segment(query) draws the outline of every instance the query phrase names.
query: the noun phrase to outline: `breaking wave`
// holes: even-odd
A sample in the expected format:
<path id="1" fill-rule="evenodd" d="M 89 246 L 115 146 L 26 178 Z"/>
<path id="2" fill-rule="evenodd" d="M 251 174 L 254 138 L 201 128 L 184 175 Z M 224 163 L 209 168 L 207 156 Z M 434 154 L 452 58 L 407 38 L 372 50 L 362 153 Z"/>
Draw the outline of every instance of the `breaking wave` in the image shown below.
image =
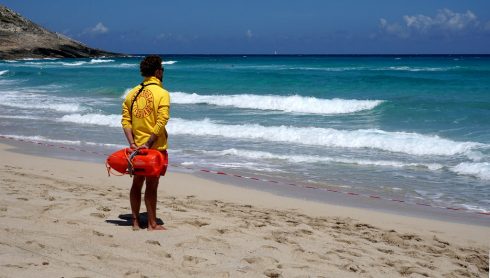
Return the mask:
<path id="1" fill-rule="evenodd" d="M 305 97 L 297 95 L 289 96 L 285 96 L 269 95 L 265 96 L 248 94 L 232 95 L 206 95 L 192 94 L 180 92 L 171 93 L 173 103 L 182 104 L 199 104 L 201 103 L 220 106 L 236 107 L 246 109 L 272 110 L 296 113 L 323 114 L 340 114 L 353 113 L 361 111 L 373 109 L 382 103 L 382 100 L 358 100 L 354 99 L 350 100 L 336 98 L 332 99 L 321 99 L 313 97 Z"/>

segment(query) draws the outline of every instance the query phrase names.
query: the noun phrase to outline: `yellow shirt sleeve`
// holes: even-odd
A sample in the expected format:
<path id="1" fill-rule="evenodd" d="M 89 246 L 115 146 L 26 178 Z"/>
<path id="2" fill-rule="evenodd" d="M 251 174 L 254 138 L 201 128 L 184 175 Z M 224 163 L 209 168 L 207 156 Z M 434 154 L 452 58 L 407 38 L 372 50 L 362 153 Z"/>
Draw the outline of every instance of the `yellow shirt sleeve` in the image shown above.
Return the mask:
<path id="1" fill-rule="evenodd" d="M 169 91 L 163 90 L 163 95 L 160 99 L 159 103 L 157 105 L 157 120 L 155 125 L 153 129 L 153 133 L 159 137 L 165 135 L 166 137 L 166 132 L 165 127 L 169 119 L 170 111 L 170 96 L 168 92 Z"/>
<path id="2" fill-rule="evenodd" d="M 130 108 L 128 102 L 129 96 L 130 96 L 132 92 L 130 92 L 126 98 L 122 105 L 122 118 L 121 123 L 123 128 L 132 128 L 131 115 L 129 109 L 130 111 Z"/>

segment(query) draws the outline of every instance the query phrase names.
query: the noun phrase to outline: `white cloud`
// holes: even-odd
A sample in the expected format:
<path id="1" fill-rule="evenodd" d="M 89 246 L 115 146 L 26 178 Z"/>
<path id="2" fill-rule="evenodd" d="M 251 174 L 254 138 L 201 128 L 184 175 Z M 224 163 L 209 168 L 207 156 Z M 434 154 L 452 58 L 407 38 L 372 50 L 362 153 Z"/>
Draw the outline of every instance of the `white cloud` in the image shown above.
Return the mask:
<path id="1" fill-rule="evenodd" d="M 409 35 L 406 29 L 399 24 L 397 23 L 391 23 L 390 25 L 386 19 L 382 18 L 380 20 L 380 28 L 385 32 L 391 35 L 397 36 L 401 38 L 405 38 L 409 36 Z"/>
<path id="2" fill-rule="evenodd" d="M 464 13 L 460 13 L 454 12 L 448 9 L 443 9 L 438 11 L 435 17 L 431 17 L 423 15 L 418 15 L 410 16 L 406 15 L 403 17 L 407 27 L 423 32 L 426 32 L 434 28 L 439 28 L 445 30 L 450 30 L 457 31 L 462 30 L 468 28 L 474 27 L 479 24 L 476 16 L 473 12 L 468 10 Z"/>
<path id="3" fill-rule="evenodd" d="M 108 32 L 109 30 L 102 22 L 98 22 L 95 27 L 91 28 L 89 31 L 89 33 L 94 34 L 103 34 Z"/>
<path id="4" fill-rule="evenodd" d="M 249 39 L 253 37 L 253 34 L 251 30 L 249 29 L 248 29 L 245 34 L 248 39 L 249 37 Z"/>
<path id="5" fill-rule="evenodd" d="M 390 23 L 386 20 L 382 18 L 380 20 L 380 29 L 385 33 L 403 38 L 407 38 L 413 35 L 419 34 L 424 35 L 433 32 L 443 32 L 447 34 L 461 32 L 467 30 L 482 30 L 479 27 L 480 24 L 477 17 L 473 12 L 469 10 L 463 13 L 454 12 L 446 8 L 437 11 L 436 15 L 432 17 L 420 14 L 416 15 L 403 15 L 403 23 L 393 22 L 395 23 Z M 485 27 L 482 29 L 486 29 L 486 25 Z"/>

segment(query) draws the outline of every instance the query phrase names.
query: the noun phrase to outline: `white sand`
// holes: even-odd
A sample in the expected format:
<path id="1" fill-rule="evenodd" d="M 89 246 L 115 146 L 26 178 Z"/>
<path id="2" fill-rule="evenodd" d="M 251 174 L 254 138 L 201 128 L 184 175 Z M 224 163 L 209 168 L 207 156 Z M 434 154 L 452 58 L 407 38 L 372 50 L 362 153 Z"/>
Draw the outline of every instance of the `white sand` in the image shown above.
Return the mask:
<path id="1" fill-rule="evenodd" d="M 119 217 L 131 214 L 128 200 L 130 177 L 108 177 L 103 164 L 70 161 L 24 155 L 9 151 L 12 147 L 0 143 L 0 277 L 235 277 L 488 277 L 488 254 L 490 246 L 490 226 L 461 224 L 376 212 L 371 210 L 343 207 L 278 196 L 272 194 L 198 178 L 192 175 L 170 172 L 162 179 L 159 190 L 158 217 L 164 221 L 167 232 L 132 231 L 128 221 Z"/>

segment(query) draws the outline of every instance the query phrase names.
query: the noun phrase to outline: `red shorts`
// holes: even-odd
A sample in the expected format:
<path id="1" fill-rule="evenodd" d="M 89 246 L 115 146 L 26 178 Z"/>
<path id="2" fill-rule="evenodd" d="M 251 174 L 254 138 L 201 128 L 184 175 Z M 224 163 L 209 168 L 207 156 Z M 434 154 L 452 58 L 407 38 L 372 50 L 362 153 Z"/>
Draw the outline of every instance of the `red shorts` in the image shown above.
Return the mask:
<path id="1" fill-rule="evenodd" d="M 160 151 L 163 156 L 164 160 L 164 165 L 160 173 L 160 176 L 165 176 L 168 165 L 168 155 L 167 150 L 162 150 L 164 151 Z"/>

